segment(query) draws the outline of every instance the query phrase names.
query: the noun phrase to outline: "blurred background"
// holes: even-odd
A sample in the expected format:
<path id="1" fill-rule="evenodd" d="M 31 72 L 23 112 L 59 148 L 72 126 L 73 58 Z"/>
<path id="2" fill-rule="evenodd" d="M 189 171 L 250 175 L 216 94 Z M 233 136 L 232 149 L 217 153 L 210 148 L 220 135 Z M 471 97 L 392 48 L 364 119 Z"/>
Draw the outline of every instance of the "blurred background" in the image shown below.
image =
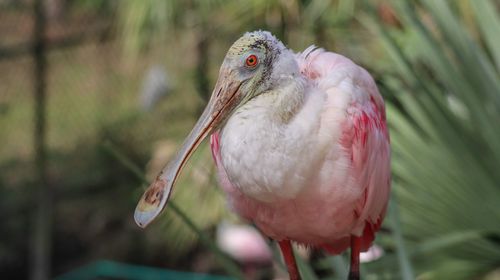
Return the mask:
<path id="1" fill-rule="evenodd" d="M 210 153 L 206 144 L 194 155 L 180 179 L 171 206 L 158 221 L 143 231 L 133 223 L 133 211 L 147 181 L 165 164 L 188 133 L 209 97 L 225 52 L 244 32 L 259 29 L 269 30 L 297 52 L 312 44 L 346 55 L 372 73 L 386 102 L 393 152 L 393 194 L 387 218 L 376 241 L 377 247 L 363 258 L 362 274 L 368 279 L 500 279 L 500 3 L 494 0 L 416 0 L 412 1 L 368 0 L 256 0 L 252 1 L 202 0 L 0 0 L 0 273 L 2 279 L 225 279 L 233 278 L 264 279 L 287 278 L 275 246 L 226 210 L 223 193 L 216 186 Z M 301 257 L 299 263 L 305 279 L 346 279 L 347 255 L 333 257 L 299 248 Z"/>

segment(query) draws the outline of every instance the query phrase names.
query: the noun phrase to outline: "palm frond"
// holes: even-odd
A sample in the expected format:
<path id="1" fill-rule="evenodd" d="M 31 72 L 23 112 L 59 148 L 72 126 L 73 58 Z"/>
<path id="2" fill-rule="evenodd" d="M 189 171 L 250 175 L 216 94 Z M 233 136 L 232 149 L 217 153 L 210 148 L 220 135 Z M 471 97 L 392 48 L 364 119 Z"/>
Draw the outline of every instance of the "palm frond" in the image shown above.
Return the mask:
<path id="1" fill-rule="evenodd" d="M 500 162 L 500 85 L 497 58 L 497 36 L 492 32 L 500 27 L 498 14 L 485 10 L 489 8 L 494 10 L 493 4 L 487 1 L 471 1 L 481 34 L 471 34 L 451 2 L 422 0 L 415 4 L 404 1 L 393 1 L 393 6 L 403 23 L 402 30 L 389 29 L 373 17 L 362 19 L 363 24 L 379 35 L 379 41 L 394 62 L 395 72 L 382 75 L 381 81 L 386 89 L 383 93 L 397 102 L 387 105 L 393 152 L 394 189 L 399 199 L 402 225 L 406 239 L 409 243 L 413 263 L 417 265 L 417 274 L 428 279 L 468 279 L 494 269 L 500 261 L 500 245 L 497 241 L 500 231 L 499 215 L 500 207 L 498 200 L 500 195 L 498 166 Z M 416 44 L 413 49 L 404 48 L 408 44 Z M 486 18 L 480 19 L 483 12 Z"/>

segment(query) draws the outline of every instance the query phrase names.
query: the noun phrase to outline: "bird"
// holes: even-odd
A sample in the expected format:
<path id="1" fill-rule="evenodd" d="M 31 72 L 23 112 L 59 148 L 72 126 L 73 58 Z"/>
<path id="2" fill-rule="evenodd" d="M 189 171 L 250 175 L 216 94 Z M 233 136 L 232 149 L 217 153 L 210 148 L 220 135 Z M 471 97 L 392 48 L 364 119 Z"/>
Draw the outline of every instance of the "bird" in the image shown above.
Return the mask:
<path id="1" fill-rule="evenodd" d="M 162 99 L 170 94 L 173 88 L 173 87 L 168 74 L 165 68 L 159 65 L 152 65 L 149 69 L 143 79 L 142 89 L 139 94 L 139 99 L 140 107 L 143 112 L 149 112 L 153 110 L 155 105 L 157 105 Z"/>
<path id="2" fill-rule="evenodd" d="M 193 152 L 205 138 L 210 137 L 210 146 L 216 167 L 219 184 L 225 192 L 229 207 L 243 218 L 252 223 L 265 235 L 278 243 L 291 280 L 302 279 L 293 254 L 292 242 L 319 249 L 331 254 L 340 254 L 350 248 L 351 255 L 348 280 L 360 279 L 359 266 L 359 253 L 369 249 L 384 218 L 390 194 L 390 142 L 383 99 L 372 76 L 363 68 L 344 56 L 313 45 L 296 54 L 268 31 L 259 30 L 243 34 L 229 49 L 221 65 L 218 78 L 208 104 L 176 155 L 158 175 L 141 197 L 134 214 L 135 221 L 141 227 L 145 227 L 164 209 L 180 172 Z"/>
<path id="3" fill-rule="evenodd" d="M 218 224 L 215 237 L 217 246 L 239 264 L 242 269 L 244 279 L 258 279 L 259 275 L 259 270 L 268 270 L 272 267 L 273 259 L 273 254 L 265 239 L 258 231 L 255 227 L 245 224 L 236 224 L 230 221 L 226 220 Z"/>

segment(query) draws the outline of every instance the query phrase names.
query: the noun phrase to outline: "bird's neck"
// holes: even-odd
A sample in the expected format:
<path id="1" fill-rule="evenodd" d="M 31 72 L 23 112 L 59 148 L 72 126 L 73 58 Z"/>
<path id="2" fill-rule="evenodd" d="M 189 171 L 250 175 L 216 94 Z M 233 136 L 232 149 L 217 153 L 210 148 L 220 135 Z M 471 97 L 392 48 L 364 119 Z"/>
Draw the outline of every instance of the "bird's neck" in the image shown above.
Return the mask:
<path id="1" fill-rule="evenodd" d="M 306 83 L 302 78 L 291 76 L 284 76 L 274 82 L 275 83 L 271 89 L 257 96 L 244 107 L 253 111 L 257 111 L 276 125 L 287 125 L 300 111 L 306 100 Z"/>

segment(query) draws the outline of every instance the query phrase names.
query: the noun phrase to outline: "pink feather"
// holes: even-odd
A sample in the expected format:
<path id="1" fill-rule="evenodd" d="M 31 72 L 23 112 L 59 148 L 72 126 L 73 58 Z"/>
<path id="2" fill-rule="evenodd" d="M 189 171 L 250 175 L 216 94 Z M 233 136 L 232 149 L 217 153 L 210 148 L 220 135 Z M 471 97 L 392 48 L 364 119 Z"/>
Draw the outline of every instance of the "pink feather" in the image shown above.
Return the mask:
<path id="1" fill-rule="evenodd" d="M 379 229 L 385 214 L 390 190 L 390 159 L 389 136 L 386 124 L 384 103 L 371 76 L 363 69 L 342 55 L 311 47 L 296 56 L 302 75 L 317 89 L 327 94 L 321 119 L 321 133 L 332 136 L 330 151 L 325 154 L 321 167 L 318 171 L 318 179 L 308 183 L 300 195 L 292 199 L 279 200 L 272 203 L 262 202 L 245 195 L 232 184 L 226 173 L 221 157 L 219 132 L 215 132 L 210 138 L 212 153 L 218 169 L 219 182 L 227 195 L 230 206 L 240 215 L 256 224 L 263 233 L 276 240 L 290 239 L 300 243 L 323 248 L 332 254 L 338 254 L 350 246 L 351 236 L 361 237 L 361 251 L 367 251 L 373 241 L 375 232 Z M 352 96 L 349 103 L 343 107 L 338 92 L 352 89 L 356 90 L 356 96 Z M 328 126 L 334 120 L 341 121 L 335 126 Z M 337 132 L 332 127 L 342 130 Z M 341 137 L 334 137 L 337 133 Z"/>

